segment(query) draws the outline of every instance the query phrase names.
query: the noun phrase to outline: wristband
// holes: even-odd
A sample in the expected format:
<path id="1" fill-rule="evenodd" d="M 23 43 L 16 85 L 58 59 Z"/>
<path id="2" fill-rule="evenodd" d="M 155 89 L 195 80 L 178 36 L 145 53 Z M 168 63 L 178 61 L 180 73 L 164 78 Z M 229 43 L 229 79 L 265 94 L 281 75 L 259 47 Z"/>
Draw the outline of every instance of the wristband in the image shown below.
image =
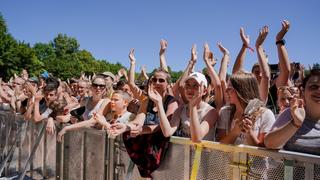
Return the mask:
<path id="1" fill-rule="evenodd" d="M 298 129 L 302 126 L 297 124 L 296 124 L 293 119 L 292 119 L 290 123 L 296 128 Z"/>
<path id="2" fill-rule="evenodd" d="M 243 42 L 243 46 L 246 48 L 247 48 L 252 52 L 254 52 L 254 49 L 252 47 L 248 46 L 246 46 Z"/>
<path id="3" fill-rule="evenodd" d="M 281 44 L 281 45 L 285 45 L 286 41 L 283 39 L 276 41 L 276 45 Z"/>

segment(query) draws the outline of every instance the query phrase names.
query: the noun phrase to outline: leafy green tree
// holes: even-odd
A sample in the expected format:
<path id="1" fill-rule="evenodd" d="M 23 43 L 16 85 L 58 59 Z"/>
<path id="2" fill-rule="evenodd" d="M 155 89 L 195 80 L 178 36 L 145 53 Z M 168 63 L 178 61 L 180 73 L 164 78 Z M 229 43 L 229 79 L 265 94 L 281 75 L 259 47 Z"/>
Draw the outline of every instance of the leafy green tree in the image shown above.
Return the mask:
<path id="1" fill-rule="evenodd" d="M 5 21 L 0 14 L 0 67 L 1 71 L 0 72 L 0 76 L 7 80 L 15 74 L 19 74 L 22 70 L 22 69 L 26 69 L 31 75 L 38 74 L 42 69 L 43 65 L 38 59 L 34 50 L 27 44 L 23 42 L 17 42 L 9 33 Z"/>

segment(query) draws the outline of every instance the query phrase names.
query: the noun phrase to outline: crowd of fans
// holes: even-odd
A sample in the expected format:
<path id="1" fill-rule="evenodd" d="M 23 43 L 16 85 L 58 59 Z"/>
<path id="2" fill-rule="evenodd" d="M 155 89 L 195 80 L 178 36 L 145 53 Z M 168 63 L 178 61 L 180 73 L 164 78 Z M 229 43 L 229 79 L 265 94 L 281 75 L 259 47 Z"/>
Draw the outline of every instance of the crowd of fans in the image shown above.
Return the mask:
<path id="1" fill-rule="evenodd" d="M 81 77 L 71 79 L 65 82 L 55 78 L 46 72 L 37 77 L 28 77 L 28 73 L 24 70 L 20 76 L 16 76 L 7 82 L 0 81 L 0 100 L 2 110 L 7 108 L 24 115 L 25 119 L 36 122 L 47 121 L 46 132 L 53 135 L 56 131 L 57 124 L 66 124 L 58 133 L 58 141 L 61 141 L 65 133 L 86 127 L 101 129 L 107 131 L 110 137 L 121 135 L 130 157 L 137 166 L 142 176 L 148 177 L 152 171 L 159 166 L 159 160 L 165 148 L 169 137 L 173 135 L 190 138 L 194 143 L 203 140 L 216 141 L 228 144 L 243 144 L 255 146 L 260 146 L 272 149 L 282 149 L 320 155 L 320 70 L 319 65 L 309 69 L 309 73 L 305 75 L 304 66 L 299 63 L 290 62 L 286 47 L 284 38 L 290 27 L 289 22 L 285 20 L 275 39 L 279 61 L 278 65 L 270 65 L 263 44 L 268 35 L 269 30 L 267 26 L 262 27 L 256 40 L 254 49 L 250 47 L 250 39 L 245 33 L 243 28 L 239 29 L 242 46 L 233 66 L 232 75 L 226 75 L 230 60 L 229 51 L 219 42 L 218 47 L 223 55 L 219 71 L 215 71 L 217 63 L 207 43 L 204 46 L 203 59 L 206 65 L 204 73 L 193 71 L 198 59 L 198 55 L 195 44 L 191 50 L 191 57 L 183 74 L 175 83 L 171 83 L 165 56 L 168 41 L 160 40 L 160 68 L 156 69 L 149 78 L 143 67 L 139 79 L 135 81 L 135 67 L 136 61 L 133 48 L 129 53 L 130 67 L 127 74 L 126 69 L 121 69 L 116 76 L 109 72 L 105 72 L 91 76 L 82 75 Z M 243 67 L 247 49 L 256 51 L 258 63 L 253 66 L 251 72 L 246 72 Z"/>

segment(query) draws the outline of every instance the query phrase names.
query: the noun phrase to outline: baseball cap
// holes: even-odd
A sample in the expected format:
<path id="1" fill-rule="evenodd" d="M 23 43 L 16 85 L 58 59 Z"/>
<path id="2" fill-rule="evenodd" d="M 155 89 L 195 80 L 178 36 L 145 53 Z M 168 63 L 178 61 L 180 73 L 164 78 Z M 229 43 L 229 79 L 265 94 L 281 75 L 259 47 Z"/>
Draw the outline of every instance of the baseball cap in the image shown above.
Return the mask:
<path id="1" fill-rule="evenodd" d="M 32 77 L 27 80 L 30 82 L 37 83 L 38 84 L 39 83 L 39 79 L 36 77 Z"/>
<path id="2" fill-rule="evenodd" d="M 101 73 L 101 75 L 106 76 L 108 76 L 112 78 L 114 82 L 115 78 L 115 75 L 112 73 L 108 71 Z"/>
<path id="3" fill-rule="evenodd" d="M 201 74 L 203 73 L 198 72 L 195 72 L 191 73 L 185 81 L 189 80 L 190 79 L 195 79 L 199 85 L 200 85 L 202 82 L 205 87 L 209 86 L 208 85 L 205 75 Z"/>

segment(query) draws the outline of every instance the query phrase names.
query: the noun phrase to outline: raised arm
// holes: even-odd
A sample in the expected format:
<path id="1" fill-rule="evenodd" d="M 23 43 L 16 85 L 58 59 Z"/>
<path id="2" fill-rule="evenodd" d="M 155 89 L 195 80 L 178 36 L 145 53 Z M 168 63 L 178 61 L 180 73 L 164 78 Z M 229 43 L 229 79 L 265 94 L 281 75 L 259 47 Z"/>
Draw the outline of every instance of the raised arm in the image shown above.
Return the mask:
<path id="1" fill-rule="evenodd" d="M 39 106 L 39 104 L 41 100 L 43 97 L 42 92 L 40 91 L 36 93 L 34 97 L 34 102 L 33 119 L 36 123 L 37 122 L 41 121 L 43 118 L 40 113 Z"/>
<path id="2" fill-rule="evenodd" d="M 263 44 L 267 36 L 269 31 L 268 26 L 264 26 L 259 32 L 259 35 L 256 41 L 255 47 L 256 46 L 257 55 L 259 63 L 260 69 L 262 75 L 261 80 L 259 85 L 260 97 L 263 102 L 266 103 L 268 99 L 268 95 L 270 84 L 270 71 L 266 54 L 264 53 Z"/>
<path id="3" fill-rule="evenodd" d="M 172 116 L 177 108 L 178 108 L 178 104 L 175 102 L 173 102 L 169 104 L 167 112 L 166 113 L 163 107 L 163 100 L 160 94 L 155 90 L 154 89 L 153 84 L 150 84 L 148 88 L 148 94 L 150 99 L 155 103 L 158 110 L 158 114 L 160 121 L 160 126 L 164 136 L 168 137 L 172 135 L 176 130 L 178 126 L 179 122 L 175 121 L 173 125 L 171 127 L 169 120 L 171 120 Z"/>
<path id="4" fill-rule="evenodd" d="M 176 99 L 180 99 L 180 95 L 184 92 L 180 92 L 183 90 L 184 82 L 185 80 L 192 71 L 195 65 L 197 58 L 196 45 L 193 45 L 192 49 L 191 50 L 191 58 L 186 68 L 180 78 L 177 80 L 172 89 L 173 91 L 174 96 Z M 181 98 L 183 98 L 182 95 Z"/>
<path id="5" fill-rule="evenodd" d="M 240 35 L 242 42 L 243 43 L 239 53 L 234 64 L 232 72 L 234 74 L 239 71 L 243 69 L 243 66 L 245 58 L 247 48 L 250 48 L 249 44 L 250 42 L 249 36 L 247 35 L 245 35 L 244 29 L 242 26 L 240 29 Z"/>
<path id="6" fill-rule="evenodd" d="M 159 53 L 160 59 L 160 68 L 166 71 L 166 72 L 170 72 L 168 70 L 168 67 L 166 61 L 165 52 L 167 48 L 168 44 L 166 40 L 162 39 L 160 41 L 160 49 Z"/>
<path id="7" fill-rule="evenodd" d="M 230 58 L 229 51 L 226 49 L 220 44 L 218 44 L 218 46 L 221 52 L 224 54 L 222 58 L 219 72 L 219 77 L 221 84 L 221 88 L 223 93 L 223 97 L 225 97 L 226 88 L 227 82 L 227 68 L 230 62 Z M 222 105 L 224 104 L 224 100 L 222 103 L 223 103 Z"/>
<path id="8" fill-rule="evenodd" d="M 189 102 L 190 112 L 190 124 L 191 140 L 194 142 L 201 142 L 202 139 L 207 135 L 211 128 L 213 128 L 214 124 L 216 121 L 218 117 L 218 115 L 217 111 L 213 109 L 208 112 L 205 116 L 203 121 L 200 120 L 198 116 L 198 111 L 197 107 L 201 105 L 202 97 L 204 94 L 204 86 L 202 83 L 199 87 L 198 92 L 194 98 Z"/>
<path id="9" fill-rule="evenodd" d="M 149 78 L 146 72 L 146 70 L 145 66 L 141 66 L 141 72 L 138 78 L 138 80 L 142 81 L 141 82 L 145 80 L 148 80 Z"/>
<path id="10" fill-rule="evenodd" d="M 223 103 L 223 97 L 221 85 L 221 82 L 218 75 L 214 69 L 214 65 L 216 64 L 213 54 L 210 50 L 209 46 L 206 42 L 204 45 L 204 49 L 203 58 L 208 70 L 208 73 L 211 79 L 211 84 L 213 88 L 214 86 L 215 96 L 215 104 L 217 108 L 218 109 L 220 109 L 222 107 Z"/>
<path id="11" fill-rule="evenodd" d="M 291 69 L 290 65 L 290 61 L 288 55 L 285 45 L 284 37 L 285 35 L 288 31 L 290 27 L 289 21 L 285 20 L 282 23 L 282 28 L 279 32 L 276 37 L 276 42 L 278 54 L 279 61 L 279 65 L 280 73 L 277 79 L 276 80 L 276 86 L 279 87 L 284 86 L 288 86 L 289 77 Z"/>
<path id="12" fill-rule="evenodd" d="M 135 66 L 136 60 L 134 54 L 134 50 L 133 47 L 130 51 L 129 56 L 130 62 L 129 75 L 128 77 L 129 83 L 128 83 L 131 90 L 133 94 L 134 98 L 139 99 L 140 99 L 140 98 L 143 93 L 141 89 L 136 85 L 134 81 L 135 79 Z"/>

